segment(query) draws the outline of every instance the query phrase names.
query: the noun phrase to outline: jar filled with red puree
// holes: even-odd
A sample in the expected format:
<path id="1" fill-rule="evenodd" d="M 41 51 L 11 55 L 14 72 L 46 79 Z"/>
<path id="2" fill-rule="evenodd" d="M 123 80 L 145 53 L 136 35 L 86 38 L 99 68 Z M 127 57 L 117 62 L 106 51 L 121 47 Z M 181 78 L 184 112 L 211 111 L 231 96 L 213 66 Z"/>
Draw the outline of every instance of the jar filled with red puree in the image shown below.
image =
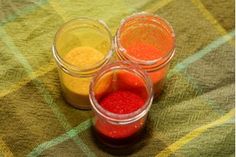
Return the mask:
<path id="1" fill-rule="evenodd" d="M 147 115 L 152 103 L 153 97 L 153 91 L 151 79 L 149 77 L 146 72 L 141 69 L 137 66 L 123 61 L 124 62 L 116 62 L 112 64 L 108 65 L 104 67 L 96 74 L 91 83 L 90 87 L 90 91 L 89 95 L 94 115 L 93 120 L 93 126 L 96 137 L 104 144 L 114 148 L 125 146 L 126 148 L 130 143 L 130 145 L 138 139 L 146 123 Z"/>

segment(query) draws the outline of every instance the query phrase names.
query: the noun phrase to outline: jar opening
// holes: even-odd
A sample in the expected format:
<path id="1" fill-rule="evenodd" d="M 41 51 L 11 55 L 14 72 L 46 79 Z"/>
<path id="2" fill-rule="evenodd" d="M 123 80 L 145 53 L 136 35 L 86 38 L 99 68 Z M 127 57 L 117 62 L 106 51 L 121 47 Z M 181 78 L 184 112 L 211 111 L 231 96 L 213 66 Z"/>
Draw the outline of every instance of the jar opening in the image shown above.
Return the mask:
<path id="1" fill-rule="evenodd" d="M 54 42 L 52 47 L 52 51 L 55 59 L 57 63 L 64 71 L 73 75 L 80 75 L 84 76 L 93 74 L 100 68 L 110 60 L 113 54 L 113 44 L 111 32 L 104 22 L 87 18 L 81 18 L 77 19 L 74 19 L 66 23 L 60 27 L 55 36 Z"/>
<path id="2" fill-rule="evenodd" d="M 90 92 L 89 97 L 94 110 L 106 119 L 111 121 L 112 123 L 127 124 L 139 119 L 143 117 L 148 111 L 151 105 L 153 97 L 152 84 L 150 79 L 145 72 L 140 69 L 135 65 L 125 62 L 116 62 L 101 69 L 91 82 L 90 87 Z M 114 93 L 123 95 L 127 91 L 132 93 L 137 96 L 138 99 L 144 100 L 142 105 L 135 109 L 133 108 L 130 109 L 122 108 L 122 101 L 128 102 L 132 104 L 129 100 L 129 98 L 122 100 L 117 100 L 113 96 L 112 105 L 113 109 L 109 109 L 102 104 L 104 99 L 103 100 L 104 95 L 114 94 Z M 121 110 L 127 110 L 122 112 L 124 113 L 118 112 Z M 139 103 L 138 100 L 134 103 Z M 117 112 L 116 107 L 119 111 Z M 115 106 L 120 105 L 121 106 Z"/>
<path id="3" fill-rule="evenodd" d="M 156 68 L 170 60 L 169 57 L 173 57 L 175 46 L 175 37 L 174 32 L 171 26 L 167 21 L 156 15 L 151 14 L 147 13 L 139 13 L 128 17 L 122 21 L 116 35 L 115 39 L 117 52 L 119 57 L 124 60 L 129 60 L 133 62 L 142 66 L 149 66 L 147 67 L 153 66 Z"/>

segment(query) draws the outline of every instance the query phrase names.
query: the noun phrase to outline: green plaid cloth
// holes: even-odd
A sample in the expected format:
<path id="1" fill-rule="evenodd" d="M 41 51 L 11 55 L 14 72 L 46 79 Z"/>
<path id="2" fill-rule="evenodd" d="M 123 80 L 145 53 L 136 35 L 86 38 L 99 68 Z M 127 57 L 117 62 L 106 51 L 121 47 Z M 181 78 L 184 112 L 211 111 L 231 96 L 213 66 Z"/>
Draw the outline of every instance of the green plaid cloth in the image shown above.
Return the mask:
<path id="1" fill-rule="evenodd" d="M 91 125 L 91 111 L 82 111 L 69 106 L 62 98 L 56 67 L 51 55 L 51 46 L 55 33 L 61 24 L 71 19 L 81 16 L 86 16 L 98 19 L 103 19 L 111 29 L 114 35 L 121 19 L 135 12 L 146 11 L 157 14 L 169 21 L 175 30 L 176 36 L 176 54 L 172 62 L 163 93 L 153 104 L 150 111 L 147 128 L 148 132 L 143 141 L 147 142 L 139 149 L 129 156 L 153 156 L 162 157 L 167 156 L 188 157 L 203 156 L 221 157 L 234 156 L 235 140 L 234 101 L 235 97 L 234 84 L 235 75 L 234 30 L 234 0 L 228 0 L 126 0 L 76 0 L 72 1 L 64 0 L 40 0 L 36 1 L 30 0 L 0 0 L 0 156 L 69 156 L 113 156 L 98 147 L 94 141 L 90 131 Z"/>

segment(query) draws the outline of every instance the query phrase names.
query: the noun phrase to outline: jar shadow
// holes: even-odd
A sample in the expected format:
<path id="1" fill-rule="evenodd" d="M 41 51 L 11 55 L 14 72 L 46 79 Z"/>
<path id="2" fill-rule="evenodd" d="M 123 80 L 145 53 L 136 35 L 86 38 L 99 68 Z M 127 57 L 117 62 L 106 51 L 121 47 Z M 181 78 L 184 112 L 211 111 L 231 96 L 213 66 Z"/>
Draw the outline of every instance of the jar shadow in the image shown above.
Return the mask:
<path id="1" fill-rule="evenodd" d="M 128 138 L 116 140 L 112 139 L 109 139 L 98 133 L 94 127 L 91 127 L 90 129 L 92 136 L 93 141 L 99 149 L 101 149 L 105 152 L 109 153 L 109 154 L 117 156 L 121 156 L 130 155 L 139 151 L 148 144 L 151 138 L 152 134 L 152 128 L 149 123 L 149 118 L 147 118 L 147 121 L 148 125 L 145 125 L 140 131 L 133 135 Z"/>

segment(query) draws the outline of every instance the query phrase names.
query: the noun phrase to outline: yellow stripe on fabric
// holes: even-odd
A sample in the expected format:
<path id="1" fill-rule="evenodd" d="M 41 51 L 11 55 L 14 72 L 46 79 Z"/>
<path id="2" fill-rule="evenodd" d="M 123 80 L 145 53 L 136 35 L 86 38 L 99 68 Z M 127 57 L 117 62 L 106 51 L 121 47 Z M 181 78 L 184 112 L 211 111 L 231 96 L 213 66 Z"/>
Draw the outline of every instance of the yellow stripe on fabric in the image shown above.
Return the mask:
<path id="1" fill-rule="evenodd" d="M 7 88 L 0 91 L 0 97 L 3 97 L 11 93 L 16 91 L 31 81 L 39 77 L 44 75 L 50 71 L 51 71 L 55 68 L 55 64 L 53 59 L 52 58 L 48 65 L 43 65 L 36 71 L 32 72 L 25 78 L 15 84 L 12 85 Z"/>
<path id="2" fill-rule="evenodd" d="M 235 109 L 232 109 L 230 112 L 218 119 L 217 120 L 210 123 L 202 126 L 196 129 L 195 129 L 169 146 L 167 147 L 157 155 L 155 156 L 158 157 L 167 157 L 175 152 L 179 149 L 184 145 L 191 141 L 192 140 L 196 138 L 206 131 L 210 128 L 212 128 L 220 125 L 228 121 L 234 117 L 235 113 Z"/>
<path id="3" fill-rule="evenodd" d="M 13 157 L 14 156 L 11 151 L 2 139 L 0 136 L 0 154 L 4 155 L 4 157 Z"/>
<path id="4" fill-rule="evenodd" d="M 155 3 L 152 3 L 151 6 L 144 10 L 147 12 L 153 13 L 157 11 L 158 9 L 162 8 L 174 0 L 161 0 Z"/>
<path id="5" fill-rule="evenodd" d="M 49 0 L 49 3 L 58 14 L 60 16 L 61 16 L 64 21 L 67 21 L 69 16 L 66 15 L 68 15 L 66 11 L 60 6 L 60 1 L 56 0 Z"/>
<path id="6" fill-rule="evenodd" d="M 227 32 L 221 25 L 220 23 L 219 25 L 218 19 L 217 21 L 214 17 L 207 9 L 202 3 L 200 0 L 192 0 L 192 2 L 199 10 L 203 15 L 215 28 L 221 35 L 223 35 L 227 34 Z M 234 42 L 233 41 L 229 41 L 231 45 L 234 45 Z"/>

